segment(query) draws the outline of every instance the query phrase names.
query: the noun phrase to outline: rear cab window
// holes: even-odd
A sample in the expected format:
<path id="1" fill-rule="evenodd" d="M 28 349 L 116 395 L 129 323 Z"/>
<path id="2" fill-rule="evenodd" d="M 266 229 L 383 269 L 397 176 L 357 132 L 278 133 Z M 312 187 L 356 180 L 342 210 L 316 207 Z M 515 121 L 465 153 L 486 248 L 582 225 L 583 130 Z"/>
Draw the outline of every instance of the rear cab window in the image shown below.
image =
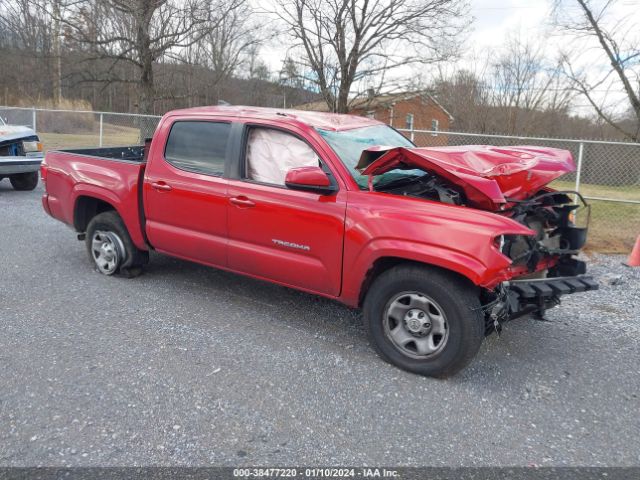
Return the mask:
<path id="1" fill-rule="evenodd" d="M 224 172 L 226 155 L 231 129 L 231 124 L 227 122 L 203 121 L 186 121 L 178 120 L 172 126 L 167 141 L 164 154 L 166 161 L 178 169 L 208 175 L 222 176 Z"/>

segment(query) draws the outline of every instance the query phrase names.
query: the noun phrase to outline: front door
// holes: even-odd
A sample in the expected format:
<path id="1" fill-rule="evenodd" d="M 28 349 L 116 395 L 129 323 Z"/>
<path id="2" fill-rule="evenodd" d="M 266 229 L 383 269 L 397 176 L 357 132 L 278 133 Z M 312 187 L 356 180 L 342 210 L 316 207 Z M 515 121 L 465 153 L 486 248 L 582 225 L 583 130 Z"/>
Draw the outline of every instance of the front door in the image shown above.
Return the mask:
<path id="1" fill-rule="evenodd" d="M 344 191 L 329 195 L 288 189 L 284 184 L 284 177 L 288 169 L 303 166 L 323 166 L 320 158 L 308 144 L 295 135 L 281 130 L 259 127 L 250 127 L 247 133 L 246 149 L 243 161 L 243 178 L 229 181 L 228 191 L 229 201 L 228 221 L 229 249 L 229 267 L 235 270 L 302 289 L 337 296 L 340 292 L 343 239 L 346 203 Z"/>
<path id="2" fill-rule="evenodd" d="M 231 123 L 200 120 L 196 121 L 179 119 L 163 126 L 164 134 L 160 133 L 156 138 L 167 138 L 166 146 L 157 146 L 151 151 L 144 181 L 144 201 L 146 221 L 146 234 L 151 245 L 159 251 L 187 259 L 211 265 L 227 266 L 227 195 L 228 181 L 223 177 L 231 128 Z"/>

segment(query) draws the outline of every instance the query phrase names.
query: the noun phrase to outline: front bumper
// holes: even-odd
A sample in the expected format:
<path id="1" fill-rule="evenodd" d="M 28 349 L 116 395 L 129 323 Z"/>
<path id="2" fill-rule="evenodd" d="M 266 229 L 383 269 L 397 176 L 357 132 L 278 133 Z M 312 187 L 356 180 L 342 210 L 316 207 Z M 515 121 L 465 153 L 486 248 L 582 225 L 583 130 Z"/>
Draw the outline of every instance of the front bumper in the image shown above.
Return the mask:
<path id="1" fill-rule="evenodd" d="M 538 279 L 512 280 L 501 284 L 497 298 L 485 310 L 486 316 L 485 335 L 495 332 L 500 332 L 502 323 L 530 314 L 543 318 L 545 311 L 550 308 L 559 304 L 561 296 L 598 289 L 600 285 L 590 276 L 579 275 L 575 276 L 555 277 Z"/>
<path id="2" fill-rule="evenodd" d="M 528 304 L 533 302 L 538 303 L 544 300 L 563 295 L 599 289 L 599 285 L 592 277 L 584 275 L 579 276 L 561 277 L 556 277 L 540 279 L 520 280 L 514 280 L 510 281 L 508 287 L 518 298 L 520 303 Z"/>
<path id="3" fill-rule="evenodd" d="M 0 176 L 4 177 L 9 175 L 33 172 L 39 171 L 42 162 L 44 158 L 43 156 L 15 156 L 11 157 L 0 157 Z"/>

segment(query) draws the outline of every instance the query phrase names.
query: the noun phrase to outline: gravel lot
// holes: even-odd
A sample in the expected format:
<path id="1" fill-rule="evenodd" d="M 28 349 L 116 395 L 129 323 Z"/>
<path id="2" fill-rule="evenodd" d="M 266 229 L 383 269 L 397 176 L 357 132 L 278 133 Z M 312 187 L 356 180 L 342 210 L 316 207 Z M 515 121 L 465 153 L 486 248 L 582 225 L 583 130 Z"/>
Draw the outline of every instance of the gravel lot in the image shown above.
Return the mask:
<path id="1" fill-rule="evenodd" d="M 45 215 L 39 201 L 42 191 L 14 192 L 5 179 L 0 185 L 0 466 L 50 465 L 411 465 L 419 466 L 550 465 L 639 466 L 640 462 L 640 270 L 621 266 L 624 256 L 593 256 L 591 273 L 610 282 L 620 275 L 619 285 L 603 285 L 601 291 L 571 296 L 548 314 L 550 323 L 523 319 L 506 326 L 502 336 L 487 339 L 473 365 L 452 380 L 440 381 L 404 373 L 378 359 L 366 342 L 360 315 L 331 301 L 155 254 L 144 275 L 135 279 L 107 278 L 92 270 L 82 243 L 75 240 L 74 232 Z"/>

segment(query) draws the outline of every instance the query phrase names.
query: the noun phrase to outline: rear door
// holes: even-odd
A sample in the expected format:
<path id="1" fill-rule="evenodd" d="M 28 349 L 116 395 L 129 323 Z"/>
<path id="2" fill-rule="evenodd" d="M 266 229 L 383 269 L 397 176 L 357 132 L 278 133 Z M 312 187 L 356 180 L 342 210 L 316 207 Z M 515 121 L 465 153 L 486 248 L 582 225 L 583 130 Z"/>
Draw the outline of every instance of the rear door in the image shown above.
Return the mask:
<path id="1" fill-rule="evenodd" d="M 165 145 L 152 145 L 144 182 L 144 203 L 146 219 L 146 234 L 151 245 L 160 252 L 212 265 L 227 266 L 227 195 L 228 181 L 223 177 L 229 150 L 232 124 L 225 121 L 187 118 L 175 118 L 165 123 L 155 138 L 166 138 Z"/>
<path id="2" fill-rule="evenodd" d="M 303 166 L 323 166 L 326 172 L 331 172 L 315 148 L 294 132 L 254 125 L 245 127 L 244 139 L 237 178 L 229 180 L 229 266 L 234 270 L 311 291 L 336 296 L 340 291 L 346 196 L 344 189 L 329 195 L 288 189 L 284 184 L 284 175 L 288 169 Z M 331 174 L 332 180 L 338 184 Z"/>

